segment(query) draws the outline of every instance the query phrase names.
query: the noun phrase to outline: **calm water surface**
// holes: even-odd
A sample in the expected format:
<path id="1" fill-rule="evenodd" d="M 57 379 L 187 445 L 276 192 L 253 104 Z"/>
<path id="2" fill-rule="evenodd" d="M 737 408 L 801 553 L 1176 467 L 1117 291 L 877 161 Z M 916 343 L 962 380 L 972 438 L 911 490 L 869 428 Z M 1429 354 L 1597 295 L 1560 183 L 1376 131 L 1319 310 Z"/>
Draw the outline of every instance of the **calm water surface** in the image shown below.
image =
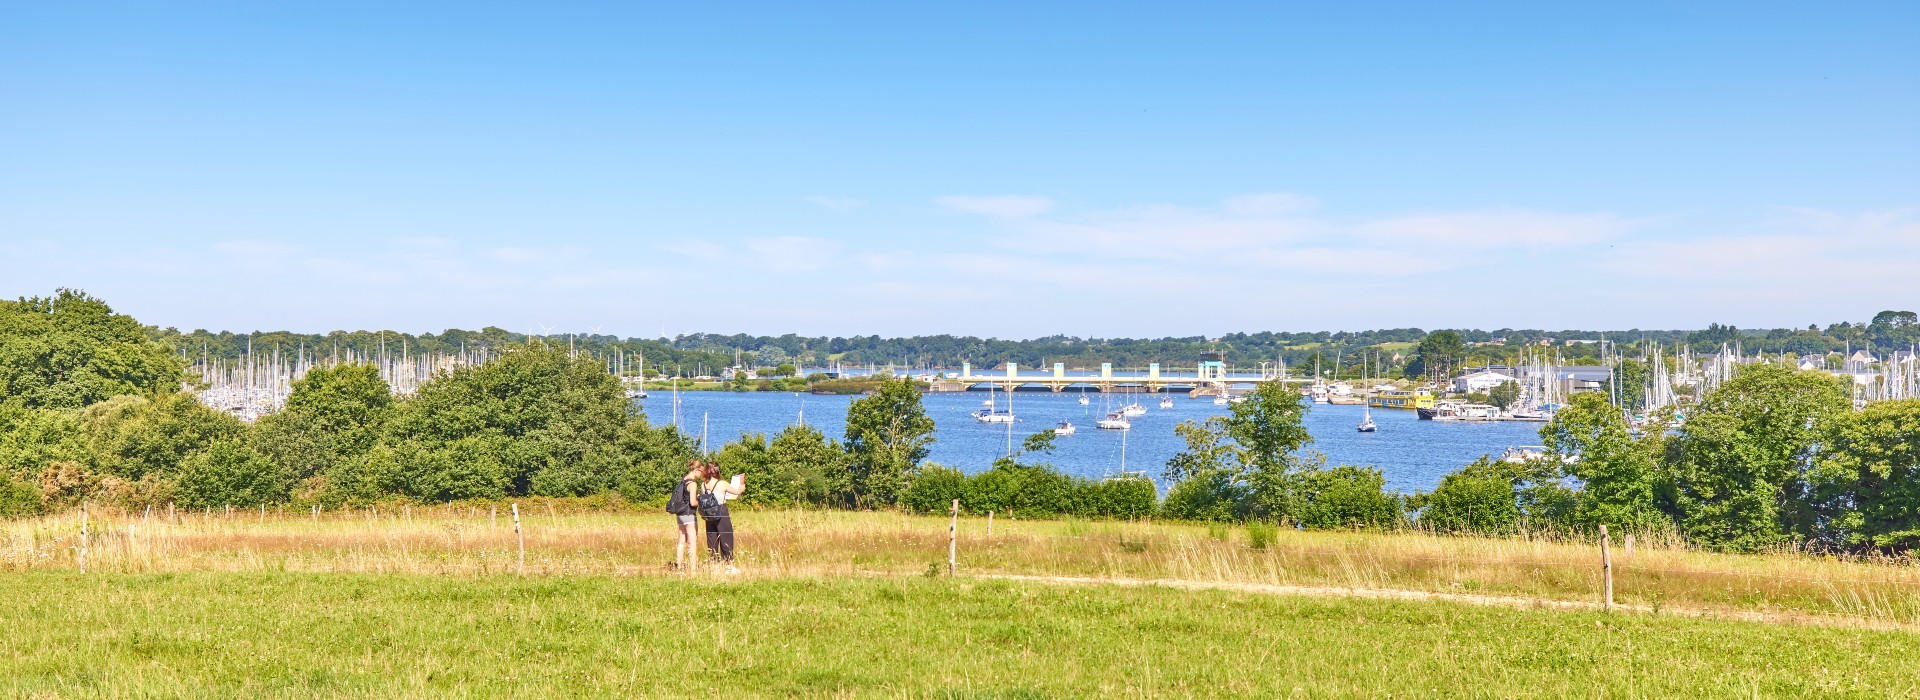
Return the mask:
<path id="1" fill-rule="evenodd" d="M 1497 454 L 1508 446 L 1539 444 L 1538 424 L 1509 422 L 1475 423 L 1420 421 L 1413 411 L 1373 410 L 1380 431 L 1366 435 L 1355 430 L 1363 412 L 1360 406 L 1312 405 L 1304 420 L 1315 441 L 1309 447 L 1325 454 L 1329 464 L 1375 465 L 1385 473 L 1389 488 L 1408 492 L 1433 489 L 1441 477 L 1485 454 Z M 745 433 L 776 433 L 801 418 L 834 439 L 843 437 L 847 407 L 855 397 L 767 392 L 680 392 L 681 424 L 691 435 L 700 436 L 704 416 L 709 444 L 715 449 Z M 1096 478 L 1121 469 L 1122 433 L 1095 429 L 1094 421 L 1103 415 L 1101 394 L 1088 394 L 1091 406 L 1080 406 L 1074 393 L 1019 392 L 1012 407 L 1019 418 L 1010 435 L 1015 449 L 1025 437 L 1065 420 L 1074 422 L 1078 433 L 1057 439 L 1057 451 L 1047 460 L 1066 473 Z M 1008 426 L 979 423 L 970 416 L 988 396 L 985 392 L 924 394 L 923 401 L 937 428 L 930 460 L 972 473 L 989 469 L 993 460 L 1007 452 Z M 1125 439 L 1125 469 L 1146 472 L 1158 481 L 1164 463 L 1183 447 L 1172 428 L 1182 420 L 1200 420 L 1226 412 L 1206 398 L 1192 399 L 1174 393 L 1173 409 L 1158 409 L 1159 395 L 1107 395 L 1104 400 L 1113 407 L 1137 398 L 1149 413 L 1133 420 Z M 672 398 L 669 392 L 654 392 L 643 403 L 650 421 L 659 424 L 672 420 Z M 1002 392 L 997 397 L 1003 408 L 1008 397 Z"/>

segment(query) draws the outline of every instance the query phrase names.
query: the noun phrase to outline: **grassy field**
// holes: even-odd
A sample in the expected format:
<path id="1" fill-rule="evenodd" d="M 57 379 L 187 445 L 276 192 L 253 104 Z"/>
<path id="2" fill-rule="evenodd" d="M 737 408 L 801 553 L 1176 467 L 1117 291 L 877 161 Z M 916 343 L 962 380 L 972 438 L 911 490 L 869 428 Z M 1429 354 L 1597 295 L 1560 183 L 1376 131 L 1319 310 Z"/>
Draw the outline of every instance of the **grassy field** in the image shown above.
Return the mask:
<path id="1" fill-rule="evenodd" d="M 81 574 L 75 571 L 38 571 L 1 576 L 0 694 L 9 697 L 692 697 L 859 696 L 967 698 L 1090 697 L 1911 697 L 1920 693 L 1920 637 L 1910 633 L 1656 616 L 1510 609 L 1447 603 L 1418 603 L 917 577 L 746 579 L 585 575 L 548 577 L 278 573 Z"/>
<path id="2" fill-rule="evenodd" d="M 947 519 L 887 513 L 772 511 L 738 513 L 740 576 L 671 573 L 672 532 L 666 515 L 579 511 L 581 502 L 523 502 L 524 569 L 508 509 L 481 504 L 314 513 L 90 513 L 84 543 L 78 513 L 0 524 L 0 697 L 788 696 L 1058 697 L 1752 696 L 1920 696 L 1920 571 L 1909 561 L 1856 562 L 1789 554 L 1733 557 L 1641 543 L 1631 555 L 1616 545 L 1616 611 L 1599 612 L 1598 548 L 1591 542 L 1441 537 L 1412 533 L 1282 531 L 1257 548 L 1244 529 L 1189 524 L 1050 521 L 960 519 L 958 577 L 944 577 Z"/>
<path id="3" fill-rule="evenodd" d="M 990 536 L 983 518 L 961 518 L 958 547 L 962 573 L 1156 580 L 1254 586 L 1317 586 L 1588 603 L 1600 600 L 1601 579 L 1597 545 L 1544 539 L 1456 538 L 1407 533 L 1281 531 L 1263 549 L 1251 546 L 1245 530 L 1187 524 L 1009 520 L 999 517 Z M 87 549 L 91 570 L 121 573 L 205 571 L 395 573 L 469 576 L 511 574 L 520 569 L 508 509 L 460 505 L 323 514 L 261 514 L 94 515 Z M 1642 543 L 1631 553 L 1615 542 L 1615 600 L 1636 609 L 1920 629 L 1920 569 L 1907 560 L 1863 563 L 1800 555 L 1722 555 Z M 770 511 L 738 513 L 739 562 L 749 578 L 892 576 L 919 574 L 946 563 L 947 519 L 886 513 Z M 671 519 L 664 515 L 566 512 L 571 505 L 523 504 L 527 575 L 662 576 L 672 555 Z M 77 570 L 79 517 L 66 515 L 0 524 L 0 570 Z"/>

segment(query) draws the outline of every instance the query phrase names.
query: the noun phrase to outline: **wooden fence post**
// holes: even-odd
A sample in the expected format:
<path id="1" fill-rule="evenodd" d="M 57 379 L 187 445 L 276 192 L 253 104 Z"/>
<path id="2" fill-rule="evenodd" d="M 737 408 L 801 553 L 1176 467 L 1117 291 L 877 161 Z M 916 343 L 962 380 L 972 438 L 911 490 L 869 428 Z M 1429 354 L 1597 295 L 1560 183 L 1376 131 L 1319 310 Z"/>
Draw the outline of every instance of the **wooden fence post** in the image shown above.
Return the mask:
<path id="1" fill-rule="evenodd" d="M 497 504 L 490 505 L 490 527 L 497 527 Z"/>
<path id="2" fill-rule="evenodd" d="M 79 563 L 81 573 L 88 573 L 89 526 L 89 514 L 87 505 L 84 501 L 81 506 L 81 517 Z"/>
<path id="3" fill-rule="evenodd" d="M 1631 533 L 1624 536 L 1624 554 L 1630 558 L 1633 556 L 1635 548 L 1635 535 Z"/>
<path id="4" fill-rule="evenodd" d="M 957 518 L 959 506 L 959 500 L 955 498 L 952 502 L 949 535 L 949 576 L 955 575 L 957 564 Z"/>
<path id="5" fill-rule="evenodd" d="M 989 537 L 991 537 L 993 529 L 994 511 L 990 510 L 987 522 L 986 532 Z"/>
<path id="6" fill-rule="evenodd" d="M 512 519 L 518 546 L 518 560 L 517 571 L 519 575 L 524 575 L 524 539 L 517 507 L 517 503 L 511 504 L 512 514 Z"/>
<path id="7" fill-rule="evenodd" d="M 1610 610 L 1613 605 L 1613 573 L 1611 568 L 1610 545 L 1610 539 L 1606 525 L 1602 524 L 1599 529 L 1600 538 L 1604 593 L 1603 604 L 1603 609 Z"/>

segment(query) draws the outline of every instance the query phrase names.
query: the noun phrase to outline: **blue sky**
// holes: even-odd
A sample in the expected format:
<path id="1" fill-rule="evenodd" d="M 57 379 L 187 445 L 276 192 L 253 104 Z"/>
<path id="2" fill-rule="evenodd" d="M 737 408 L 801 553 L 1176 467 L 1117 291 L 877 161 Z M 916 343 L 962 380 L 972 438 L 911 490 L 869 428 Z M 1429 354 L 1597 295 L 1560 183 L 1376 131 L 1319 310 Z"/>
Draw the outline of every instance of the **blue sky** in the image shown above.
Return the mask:
<path id="1" fill-rule="evenodd" d="M 0 296 L 82 287 L 153 324 L 222 329 L 550 327 L 641 335 L 692 332 L 1149 336 L 1410 326 L 1649 328 L 1826 324 L 1920 303 L 1920 6 L 1913 3 L 1783 4 L 1173 4 L 759 5 L 207 4 L 89 7 L 66 3 L 0 4 Z"/>

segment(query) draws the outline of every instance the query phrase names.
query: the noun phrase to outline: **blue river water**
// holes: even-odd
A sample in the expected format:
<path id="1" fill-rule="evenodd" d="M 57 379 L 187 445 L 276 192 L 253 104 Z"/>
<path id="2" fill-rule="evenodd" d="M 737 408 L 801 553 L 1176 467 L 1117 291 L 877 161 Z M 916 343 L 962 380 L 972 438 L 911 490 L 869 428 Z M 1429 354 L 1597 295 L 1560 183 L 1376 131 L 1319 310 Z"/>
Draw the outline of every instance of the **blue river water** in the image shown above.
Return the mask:
<path id="1" fill-rule="evenodd" d="M 1479 423 L 1420 421 L 1413 411 L 1376 409 L 1371 412 L 1380 429 L 1374 433 L 1358 433 L 1362 407 L 1324 404 L 1310 407 L 1304 421 L 1315 441 L 1308 448 L 1326 454 L 1328 464 L 1372 465 L 1383 470 L 1389 489 L 1407 492 L 1431 490 L 1442 476 L 1485 454 L 1497 454 L 1509 446 L 1537 445 L 1539 424 L 1512 422 Z M 1096 479 L 1122 469 L 1122 433 L 1095 429 L 1094 421 L 1102 416 L 1103 399 L 1113 407 L 1137 398 L 1148 410 L 1125 436 L 1125 470 L 1145 472 L 1159 482 L 1163 465 L 1184 446 L 1172 429 L 1182 420 L 1201 420 L 1227 411 L 1206 398 L 1192 399 L 1173 393 L 1173 408 L 1159 409 L 1157 394 L 1088 394 L 1090 406 L 1080 406 L 1074 393 L 1019 392 L 1012 407 L 1018 416 L 1010 435 L 1015 449 L 1031 433 L 1053 428 L 1059 421 L 1073 421 L 1077 433 L 1057 439 L 1054 455 L 1041 459 L 1067 473 Z M 773 434 L 801 419 L 835 439 L 843 438 L 847 406 L 857 397 L 765 392 L 702 392 L 680 392 L 680 423 L 687 433 L 700 437 L 704 418 L 708 444 L 713 450 L 745 433 Z M 925 411 L 936 421 L 936 433 L 929 460 L 971 473 L 985 470 L 1008 450 L 1008 426 L 980 423 L 970 416 L 988 396 L 983 392 L 925 394 Z M 643 403 L 650 422 L 661 424 L 672 421 L 673 399 L 671 393 L 655 391 Z M 1006 393 L 998 394 L 999 405 L 1006 407 Z"/>

